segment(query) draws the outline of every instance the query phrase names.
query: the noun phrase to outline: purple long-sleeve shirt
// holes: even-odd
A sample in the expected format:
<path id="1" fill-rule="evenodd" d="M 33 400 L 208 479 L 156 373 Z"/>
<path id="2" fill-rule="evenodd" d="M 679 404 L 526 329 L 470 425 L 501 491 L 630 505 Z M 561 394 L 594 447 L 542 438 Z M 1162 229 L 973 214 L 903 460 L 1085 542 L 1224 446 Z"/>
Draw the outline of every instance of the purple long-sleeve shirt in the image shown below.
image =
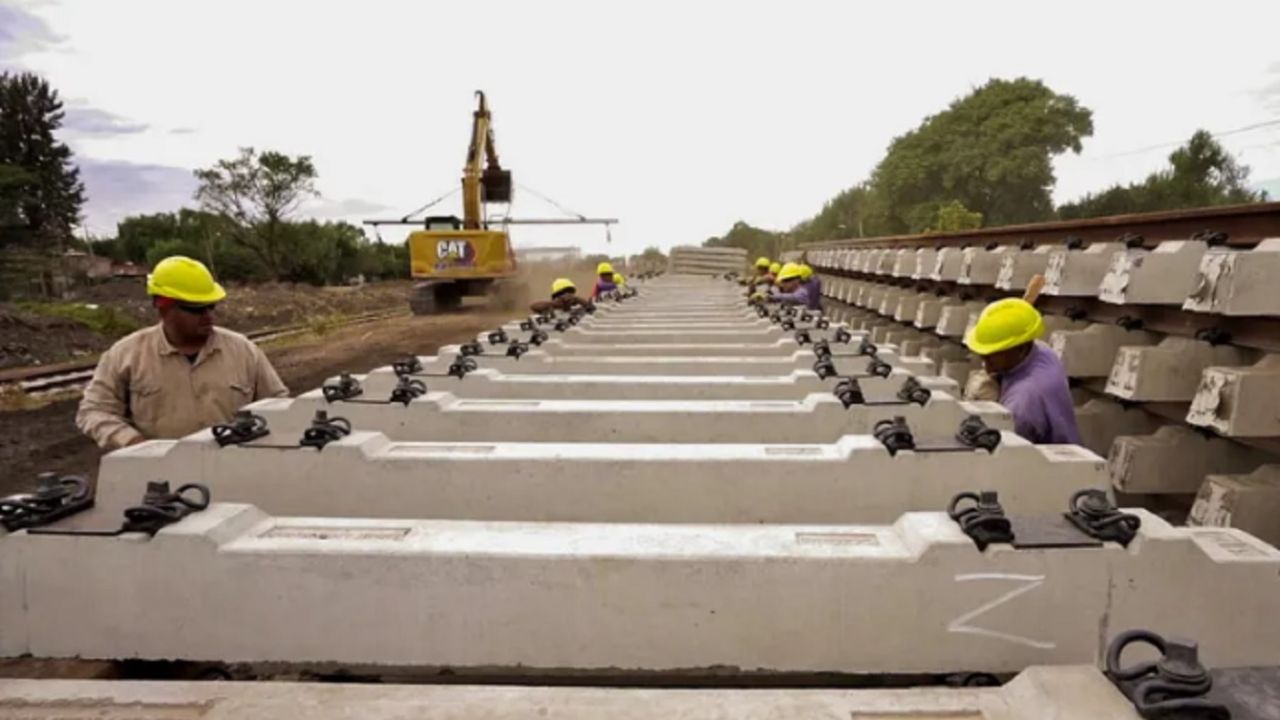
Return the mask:
<path id="1" fill-rule="evenodd" d="M 813 292 L 813 289 L 807 284 L 799 284 L 795 291 L 788 293 L 782 292 L 778 292 L 774 294 L 769 298 L 771 302 L 777 302 L 788 305 L 802 305 L 810 309 L 820 309 L 820 296 Z"/>
<path id="2" fill-rule="evenodd" d="M 1032 351 L 1023 362 L 999 378 L 1001 390 L 999 402 L 1012 413 L 1016 433 L 1035 444 L 1080 444 L 1080 437 L 1064 367 L 1056 354 L 1044 344 L 1035 341 Z"/>

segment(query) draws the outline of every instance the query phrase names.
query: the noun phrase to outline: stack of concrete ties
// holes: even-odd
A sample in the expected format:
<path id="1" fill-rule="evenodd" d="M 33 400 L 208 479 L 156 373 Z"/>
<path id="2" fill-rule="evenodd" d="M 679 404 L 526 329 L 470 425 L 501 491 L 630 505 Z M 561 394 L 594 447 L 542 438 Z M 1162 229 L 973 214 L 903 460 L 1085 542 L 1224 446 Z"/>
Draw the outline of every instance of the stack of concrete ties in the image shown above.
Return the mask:
<path id="1" fill-rule="evenodd" d="M 668 273 L 680 275 L 699 275 L 722 276 L 726 274 L 742 274 L 746 270 L 748 258 L 745 250 L 740 248 L 724 247 L 715 248 L 709 247 L 677 246 L 669 252 Z"/>
<path id="2" fill-rule="evenodd" d="M 1203 526 L 1237 527 L 1273 544 L 1280 544 L 1280 403 L 1280 358 L 1275 332 L 1266 332 L 1280 317 L 1280 291 L 1272 280 L 1280 269 L 1280 238 L 1265 239 L 1250 248 L 1226 247 L 1221 233 L 1198 233 L 1191 238 L 1148 243 L 1133 234 L 1112 242 L 1005 245 L 972 243 L 965 247 L 924 248 L 904 241 L 901 247 L 819 249 L 809 255 L 821 272 L 833 316 L 870 335 L 937 362 L 937 373 L 963 383 L 976 364 L 959 342 L 988 299 L 1022 291 L 1033 274 L 1045 274 L 1046 342 L 1059 354 L 1074 385 L 1083 445 L 1109 459 L 1109 474 L 1115 491 L 1131 496 L 1160 496 L 1160 507 L 1190 507 L 1189 522 Z M 905 288 L 903 277 L 920 284 Z"/>
<path id="3" fill-rule="evenodd" d="M 934 376 L 932 361 L 901 351 L 906 338 L 881 338 L 813 313 L 755 312 L 734 282 L 675 275 L 645 283 L 641 296 L 579 316 L 518 321 L 440 353 L 330 382 L 297 398 L 254 403 L 239 422 L 177 440 L 145 443 L 104 457 L 95 507 L 39 528 L 0 535 L 0 657 L 159 659 L 218 663 L 260 675 L 283 671 L 490 678 L 600 677 L 611 683 L 711 681 L 885 675 L 934 679 L 957 671 L 1025 675 L 1004 689 L 887 695 L 824 691 L 813 698 L 823 712 L 967 712 L 974 717 L 1033 717 L 1036 692 L 1063 704 L 1061 718 L 1130 707 L 1096 670 L 1048 666 L 1093 664 L 1119 632 L 1136 627 L 1202 639 L 1201 659 L 1222 669 L 1278 663 L 1280 626 L 1251 623 L 1280 598 L 1280 553 L 1237 530 L 1174 528 L 1153 514 L 1110 507 L 1103 459 L 1080 447 L 1030 445 L 1008 431 L 1010 419 L 998 405 L 958 401 L 955 381 Z M 207 485 L 213 501 L 154 531 L 106 536 L 157 481 Z M 591 702 L 629 718 L 729 707 L 723 694 L 642 698 L 616 689 Z M 247 712 L 285 697 L 232 683 L 223 696 Z M 83 688 L 15 684 L 7 689 L 16 698 L 75 697 Z M 794 690 L 746 701 L 748 715 L 794 708 Z M 498 718 L 519 701 L 498 695 L 454 697 Z M 401 693 L 378 713 L 438 701 L 448 692 Z M 581 709 L 582 695 L 526 689 L 522 695 Z M 150 702 L 150 685 L 103 692 L 121 702 Z M 175 697 L 199 705 L 202 693 L 184 685 Z M 306 701 L 316 690 L 298 685 L 286 696 Z"/>

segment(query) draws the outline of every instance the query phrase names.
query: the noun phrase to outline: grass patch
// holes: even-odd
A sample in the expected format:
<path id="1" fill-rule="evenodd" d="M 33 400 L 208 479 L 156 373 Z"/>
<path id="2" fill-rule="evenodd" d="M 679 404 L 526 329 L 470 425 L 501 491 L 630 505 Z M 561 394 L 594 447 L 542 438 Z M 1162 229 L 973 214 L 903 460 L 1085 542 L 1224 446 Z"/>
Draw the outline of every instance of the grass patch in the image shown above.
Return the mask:
<path id="1" fill-rule="evenodd" d="M 23 301 L 16 304 L 23 310 L 42 315 L 65 318 L 75 321 L 104 336 L 115 338 L 121 337 L 141 328 L 142 324 L 125 312 L 115 307 L 99 305 L 93 306 L 77 303 L 49 303 L 29 301 Z"/>
<path id="2" fill-rule="evenodd" d="M 309 331 L 317 337 L 321 338 L 329 334 L 350 320 L 347 315 L 339 313 L 334 314 L 322 315 L 309 317 L 303 324 L 307 327 Z"/>

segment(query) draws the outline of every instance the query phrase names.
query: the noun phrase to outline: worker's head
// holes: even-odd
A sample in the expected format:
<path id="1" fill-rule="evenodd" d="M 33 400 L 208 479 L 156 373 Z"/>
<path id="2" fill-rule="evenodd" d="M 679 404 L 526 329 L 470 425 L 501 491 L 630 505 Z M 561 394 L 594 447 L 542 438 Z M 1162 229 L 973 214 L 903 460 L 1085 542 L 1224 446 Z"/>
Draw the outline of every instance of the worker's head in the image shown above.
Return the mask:
<path id="1" fill-rule="evenodd" d="M 625 284 L 625 278 L 622 274 L 618 273 L 612 273 L 612 282 L 615 284 L 620 286 Z"/>
<path id="2" fill-rule="evenodd" d="M 1043 335 L 1045 329 L 1042 316 L 1031 304 L 1020 298 L 1006 298 L 990 304 L 983 310 L 977 322 L 964 338 L 966 346 L 973 352 L 981 357 L 986 371 L 997 376 L 1007 373 L 1019 365 L 1031 351 L 1034 341 Z"/>
<path id="3" fill-rule="evenodd" d="M 776 279 L 783 266 L 782 264 L 777 262 L 772 262 L 769 267 L 769 274 L 775 277 Z"/>
<path id="4" fill-rule="evenodd" d="M 768 273 L 772 264 L 770 260 L 766 257 L 762 256 L 757 258 L 754 265 L 757 275 L 763 275 Z"/>
<path id="5" fill-rule="evenodd" d="M 552 286 L 551 298 L 554 300 L 564 296 L 576 295 L 576 286 L 569 278 L 559 278 L 553 281 Z"/>
<path id="6" fill-rule="evenodd" d="M 785 292 L 793 292 L 802 281 L 802 274 L 801 267 L 795 263 L 787 263 L 781 267 L 776 276 L 777 285 Z"/>
<path id="7" fill-rule="evenodd" d="M 799 265 L 801 273 L 801 281 L 808 281 L 812 276 L 814 272 L 812 268 L 808 264 L 800 263 Z"/>
<path id="8" fill-rule="evenodd" d="M 610 282 L 612 282 L 612 277 L 614 273 L 614 270 L 612 266 L 609 262 L 600 262 L 597 267 L 596 274 L 603 280 Z"/>
<path id="9" fill-rule="evenodd" d="M 200 342 L 208 338 L 212 332 L 215 305 L 226 296 L 226 292 L 215 280 L 205 265 L 198 261 L 184 256 L 171 256 L 158 263 L 147 277 L 147 291 L 159 313 L 168 336 L 174 341 L 182 343 Z"/>

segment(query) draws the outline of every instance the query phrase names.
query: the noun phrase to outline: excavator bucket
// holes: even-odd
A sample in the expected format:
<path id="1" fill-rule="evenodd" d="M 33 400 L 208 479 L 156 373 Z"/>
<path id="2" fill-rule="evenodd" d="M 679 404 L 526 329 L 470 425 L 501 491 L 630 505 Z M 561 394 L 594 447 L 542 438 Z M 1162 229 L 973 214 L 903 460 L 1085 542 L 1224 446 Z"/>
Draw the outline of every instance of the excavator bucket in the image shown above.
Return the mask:
<path id="1" fill-rule="evenodd" d="M 484 201 L 490 203 L 510 203 L 512 198 L 512 178 L 510 170 L 490 167 L 484 170 L 481 178 Z"/>

